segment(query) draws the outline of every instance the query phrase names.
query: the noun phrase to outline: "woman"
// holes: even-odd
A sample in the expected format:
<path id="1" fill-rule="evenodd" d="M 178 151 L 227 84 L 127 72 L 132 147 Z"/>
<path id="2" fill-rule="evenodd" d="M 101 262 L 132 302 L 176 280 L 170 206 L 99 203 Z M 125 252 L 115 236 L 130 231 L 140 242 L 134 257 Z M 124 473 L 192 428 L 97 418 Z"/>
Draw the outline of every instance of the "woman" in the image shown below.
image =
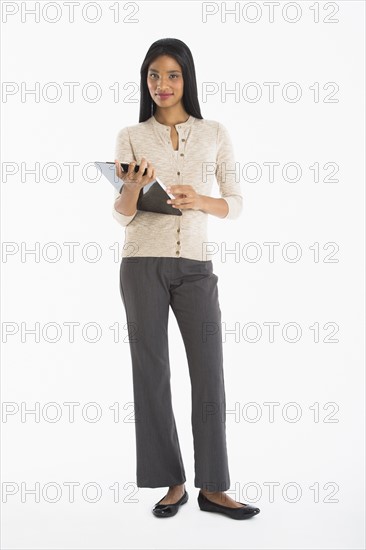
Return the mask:
<path id="1" fill-rule="evenodd" d="M 260 509 L 232 500 L 224 491 L 230 488 L 226 442 L 225 407 L 221 321 L 217 284 L 218 278 L 213 272 L 212 260 L 208 259 L 210 248 L 207 236 L 207 214 L 227 219 L 236 219 L 242 211 L 242 195 L 235 177 L 235 162 L 228 132 L 222 124 L 202 117 L 198 101 L 194 62 L 189 48 L 179 39 L 166 38 L 154 42 L 149 49 L 141 67 L 141 98 L 139 123 L 122 129 L 118 134 L 115 154 L 116 172 L 124 184 L 114 203 L 113 216 L 125 229 L 125 240 L 120 271 L 120 289 L 129 329 L 134 391 L 137 469 L 137 487 L 169 487 L 169 491 L 152 509 L 156 517 L 171 517 L 188 499 L 185 483 L 186 479 L 171 401 L 170 372 L 167 334 L 169 305 L 174 312 L 185 345 L 192 388 L 192 423 L 195 465 L 195 486 L 199 488 L 198 503 L 201 510 L 223 513 L 235 519 L 245 519 L 258 513 Z M 168 190 L 175 198 L 166 202 L 181 211 L 181 216 L 135 210 L 141 188 L 153 181 L 156 175 L 169 186 Z M 222 199 L 209 197 L 214 178 L 218 182 Z M 120 162 L 129 162 L 128 172 L 122 172 Z M 133 171 L 136 164 L 140 165 L 139 172 Z"/>

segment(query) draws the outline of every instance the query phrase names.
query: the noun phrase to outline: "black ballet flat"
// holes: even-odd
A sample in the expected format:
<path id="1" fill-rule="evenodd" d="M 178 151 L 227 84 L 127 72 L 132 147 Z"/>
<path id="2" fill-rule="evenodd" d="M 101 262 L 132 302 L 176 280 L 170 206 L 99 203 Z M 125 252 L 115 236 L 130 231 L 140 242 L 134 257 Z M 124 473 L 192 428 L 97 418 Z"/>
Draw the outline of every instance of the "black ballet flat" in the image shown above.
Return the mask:
<path id="1" fill-rule="evenodd" d="M 260 509 L 251 505 L 242 503 L 243 507 L 238 508 L 234 508 L 221 505 L 209 500 L 200 490 L 197 498 L 199 506 L 202 511 L 215 512 L 227 515 L 233 519 L 241 520 L 250 518 L 259 513 Z"/>
<path id="2" fill-rule="evenodd" d="M 175 503 L 171 504 L 159 504 L 165 497 L 166 495 L 155 504 L 152 510 L 153 514 L 157 517 L 171 517 L 175 515 L 178 511 L 179 507 L 184 504 L 188 501 L 188 494 L 185 489 L 184 495 Z"/>

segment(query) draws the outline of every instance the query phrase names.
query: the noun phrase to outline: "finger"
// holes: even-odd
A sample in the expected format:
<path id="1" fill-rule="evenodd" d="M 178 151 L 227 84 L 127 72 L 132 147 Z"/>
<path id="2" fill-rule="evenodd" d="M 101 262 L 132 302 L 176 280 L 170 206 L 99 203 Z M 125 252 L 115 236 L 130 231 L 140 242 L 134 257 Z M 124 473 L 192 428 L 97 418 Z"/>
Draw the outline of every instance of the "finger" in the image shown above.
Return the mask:
<path id="1" fill-rule="evenodd" d="M 186 206 L 191 204 L 192 203 L 191 199 L 182 198 L 184 199 L 178 198 L 180 199 L 174 199 L 172 203 L 179 207 L 182 205 L 186 205 Z"/>
<path id="2" fill-rule="evenodd" d="M 127 175 L 128 173 L 128 177 L 130 180 L 135 173 L 134 170 L 135 165 L 137 164 L 136 161 L 131 161 L 129 164 L 128 170 Z"/>
<path id="3" fill-rule="evenodd" d="M 121 164 L 117 159 L 116 164 L 116 172 L 118 177 L 123 180 L 123 174 L 124 174 L 123 170 L 121 166 Z"/>
<path id="4" fill-rule="evenodd" d="M 149 162 L 148 163 L 147 170 L 147 174 L 146 174 L 149 179 L 151 179 L 153 176 L 155 170 L 153 165 Z"/>
<path id="5" fill-rule="evenodd" d="M 142 175 L 147 167 L 148 163 L 146 158 L 144 157 L 142 157 L 139 166 L 139 173 Z"/>

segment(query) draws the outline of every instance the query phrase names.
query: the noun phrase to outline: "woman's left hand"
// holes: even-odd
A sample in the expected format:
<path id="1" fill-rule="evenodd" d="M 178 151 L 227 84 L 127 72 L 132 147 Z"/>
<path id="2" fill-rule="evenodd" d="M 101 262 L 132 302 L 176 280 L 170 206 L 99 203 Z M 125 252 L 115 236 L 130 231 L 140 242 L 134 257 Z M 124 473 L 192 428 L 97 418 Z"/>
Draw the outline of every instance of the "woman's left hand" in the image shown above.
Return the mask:
<path id="1" fill-rule="evenodd" d="M 202 196 L 197 193 L 191 185 L 171 185 L 166 188 L 167 192 L 174 195 L 176 198 L 167 200 L 167 203 L 182 210 L 187 209 L 200 210 L 202 207 Z"/>

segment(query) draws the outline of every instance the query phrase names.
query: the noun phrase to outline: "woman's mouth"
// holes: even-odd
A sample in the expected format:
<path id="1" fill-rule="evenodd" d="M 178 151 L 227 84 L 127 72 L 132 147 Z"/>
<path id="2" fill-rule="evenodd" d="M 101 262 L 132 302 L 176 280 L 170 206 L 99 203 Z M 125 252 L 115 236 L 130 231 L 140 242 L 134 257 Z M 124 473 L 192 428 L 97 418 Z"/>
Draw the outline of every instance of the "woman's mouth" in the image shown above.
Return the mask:
<path id="1" fill-rule="evenodd" d="M 172 96 L 174 94 L 157 94 L 159 98 L 164 99 L 165 99 Z"/>

